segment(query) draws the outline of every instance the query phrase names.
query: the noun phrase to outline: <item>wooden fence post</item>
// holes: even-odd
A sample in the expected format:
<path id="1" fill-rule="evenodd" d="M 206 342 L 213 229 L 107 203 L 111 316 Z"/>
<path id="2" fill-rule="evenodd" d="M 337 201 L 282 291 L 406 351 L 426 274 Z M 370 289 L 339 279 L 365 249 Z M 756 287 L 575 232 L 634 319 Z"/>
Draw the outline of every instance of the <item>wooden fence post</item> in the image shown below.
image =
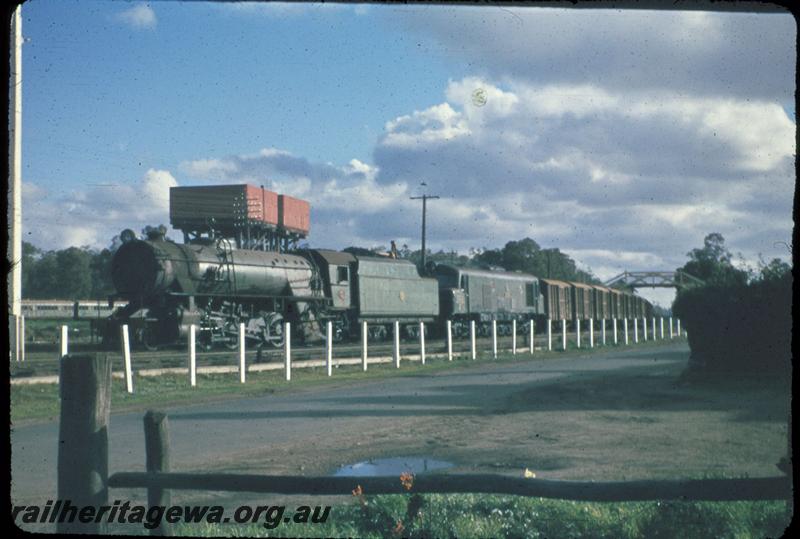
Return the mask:
<path id="1" fill-rule="evenodd" d="M 60 357 L 64 357 L 64 356 L 68 355 L 68 326 L 62 324 L 60 335 Z"/>
<path id="2" fill-rule="evenodd" d="M 512 355 L 516 355 L 517 341 L 516 336 L 517 338 L 517 324 L 516 320 L 512 320 Z"/>
<path id="3" fill-rule="evenodd" d="M 170 446 L 168 422 L 166 413 L 151 410 L 146 413 L 143 420 L 144 424 L 146 467 L 146 472 L 170 472 Z M 169 490 L 157 487 L 149 487 L 147 491 L 148 507 L 159 506 L 168 507 L 172 504 Z M 160 525 L 150 531 L 150 535 L 157 536 L 172 536 L 172 531 L 167 521 L 163 518 Z"/>
<path id="4" fill-rule="evenodd" d="M 285 373 L 285 381 L 291 381 L 291 322 L 285 322 L 285 328 L 284 333 L 285 345 L 284 349 L 285 355 L 284 361 Z"/>
<path id="5" fill-rule="evenodd" d="M 446 325 L 447 339 L 448 361 L 453 361 L 452 336 L 452 325 L 450 320 L 447 320 Z"/>
<path id="6" fill-rule="evenodd" d="M 400 368 L 401 357 L 400 352 L 400 328 L 399 321 L 394 321 L 394 354 L 395 364 L 396 368 Z"/>
<path id="7" fill-rule="evenodd" d="M 246 383 L 246 350 L 245 327 L 245 323 L 239 323 L 239 367 L 240 383 Z"/>
<path id="8" fill-rule="evenodd" d="M 497 359 L 497 321 L 492 319 L 492 347 L 493 359 Z"/>
<path id="9" fill-rule="evenodd" d="M 196 386 L 196 326 L 192 324 L 189 329 L 189 344 L 188 342 L 189 349 L 188 351 L 189 355 L 189 368 L 190 386 Z"/>
<path id="10" fill-rule="evenodd" d="M 86 355 L 64 356 L 60 362 L 59 388 L 61 405 L 60 414 L 57 475 L 58 479 L 57 493 L 58 499 L 77 507 L 92 506 L 96 508 L 108 504 L 108 431 L 111 397 L 111 360 L 105 355 Z M 56 528 L 57 533 L 101 534 L 105 528 L 104 522 L 83 523 L 76 518 L 74 522 L 58 522 Z"/>
<path id="11" fill-rule="evenodd" d="M 534 354 L 535 342 L 535 328 L 534 321 L 532 318 L 530 321 L 530 331 L 529 342 L 530 354 L 532 355 Z"/>
<path id="12" fill-rule="evenodd" d="M 606 347 L 606 320 L 604 317 L 602 320 L 602 345 Z"/>
<path id="13" fill-rule="evenodd" d="M 329 377 L 332 376 L 332 359 L 333 341 L 332 322 L 328 321 L 326 325 L 326 362 L 327 374 Z"/>
<path id="14" fill-rule="evenodd" d="M 472 360 L 476 360 L 476 334 L 475 321 L 471 319 L 470 324 L 471 348 L 471 356 Z"/>
<path id="15" fill-rule="evenodd" d="M 129 394 L 133 393 L 132 372 L 129 335 L 129 328 L 127 324 L 123 324 L 121 327 L 122 340 L 123 356 L 125 373 L 126 389 Z"/>
<path id="16" fill-rule="evenodd" d="M 618 337 L 617 318 L 613 318 L 612 320 L 613 326 L 613 337 L 614 345 L 618 345 Z"/>
<path id="17" fill-rule="evenodd" d="M 362 321 L 361 327 L 362 339 L 362 347 L 361 353 L 362 367 L 362 371 L 367 372 L 368 356 L 368 325 L 366 321 Z"/>
<path id="18" fill-rule="evenodd" d="M 419 322 L 420 342 L 420 354 L 421 364 L 425 366 L 425 331 L 424 322 Z"/>

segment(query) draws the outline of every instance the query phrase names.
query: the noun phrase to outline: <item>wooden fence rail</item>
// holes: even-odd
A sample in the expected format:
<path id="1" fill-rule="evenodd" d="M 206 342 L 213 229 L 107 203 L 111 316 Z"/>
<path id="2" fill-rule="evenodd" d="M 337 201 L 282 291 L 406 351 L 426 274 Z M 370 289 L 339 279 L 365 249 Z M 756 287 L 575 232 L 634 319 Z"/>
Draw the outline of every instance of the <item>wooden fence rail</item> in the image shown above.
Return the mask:
<path id="1" fill-rule="evenodd" d="M 787 477 L 727 479 L 657 480 L 604 482 L 548 480 L 488 474 L 443 475 L 419 475 L 413 479 L 412 493 L 470 493 L 515 495 L 585 501 L 611 502 L 658 500 L 712 501 L 755 500 L 781 500 L 792 496 Z M 359 484 L 365 494 L 397 494 L 406 492 L 398 476 L 363 477 L 289 476 L 213 473 L 168 473 L 120 472 L 109 477 L 109 486 L 115 488 L 131 488 L 197 490 L 286 494 L 349 495 Z"/>

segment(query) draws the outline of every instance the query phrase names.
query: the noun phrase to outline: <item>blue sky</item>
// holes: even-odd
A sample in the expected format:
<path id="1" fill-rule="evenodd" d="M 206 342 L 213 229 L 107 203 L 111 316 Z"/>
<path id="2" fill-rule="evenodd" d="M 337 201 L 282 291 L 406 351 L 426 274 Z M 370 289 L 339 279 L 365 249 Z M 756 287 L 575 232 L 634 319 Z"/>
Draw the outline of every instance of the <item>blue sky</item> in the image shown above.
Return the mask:
<path id="1" fill-rule="evenodd" d="M 627 269 L 668 269 L 680 266 L 708 232 L 722 232 L 731 248 L 753 266 L 759 255 L 789 257 L 779 242 L 791 243 L 793 193 L 795 23 L 790 15 L 433 6 L 133 2 L 32 0 L 23 6 L 23 218 L 25 239 L 43 248 L 85 245 L 104 248 L 121 229 L 168 222 L 167 195 L 169 186 L 223 183 L 261 183 L 312 202 L 311 246 L 388 245 L 390 239 L 418 248 L 419 204 L 408 199 L 424 180 L 442 199 L 431 204 L 429 245 L 463 251 L 530 236 L 545 247 L 558 246 L 604 279 Z M 669 290 L 651 297 L 667 302 Z M 487 102 L 472 98 L 478 90 Z"/>

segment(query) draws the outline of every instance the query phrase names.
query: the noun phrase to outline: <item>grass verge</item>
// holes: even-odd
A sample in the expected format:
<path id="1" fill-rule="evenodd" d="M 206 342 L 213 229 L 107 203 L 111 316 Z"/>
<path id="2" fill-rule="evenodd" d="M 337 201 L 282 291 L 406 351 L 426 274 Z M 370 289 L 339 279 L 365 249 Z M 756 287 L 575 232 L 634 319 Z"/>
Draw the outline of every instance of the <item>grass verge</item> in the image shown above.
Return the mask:
<path id="1" fill-rule="evenodd" d="M 167 374 L 156 376 L 134 376 L 134 394 L 127 393 L 122 379 L 114 378 L 112 389 L 112 414 L 151 408 L 256 396 L 316 387 L 321 385 L 346 383 L 381 378 L 427 374 L 455 368 L 471 368 L 498 362 L 507 363 L 525 361 L 537 361 L 564 357 L 564 352 L 536 351 L 533 357 L 522 347 L 516 356 L 506 353 L 499 354 L 497 360 L 492 359 L 491 353 L 479 353 L 475 362 L 464 356 L 451 362 L 443 358 L 430 358 L 424 366 L 417 361 L 413 362 L 404 361 L 399 371 L 391 363 L 371 364 L 367 372 L 363 372 L 360 366 L 350 365 L 336 368 L 332 377 L 328 377 L 324 368 L 305 368 L 292 370 L 292 382 L 285 382 L 283 369 L 248 373 L 246 384 L 240 384 L 236 373 L 220 374 L 197 374 L 197 387 L 190 387 L 187 375 Z M 57 384 L 11 385 L 10 391 L 12 424 L 57 419 L 59 412 L 59 393 Z M 598 347 L 593 349 L 583 348 L 579 350 L 571 348 L 568 353 L 578 353 L 582 356 L 610 351 L 612 347 Z M 669 341 L 651 341 L 636 345 L 643 348 L 659 346 Z"/>
<path id="2" fill-rule="evenodd" d="M 177 526 L 175 535 L 216 536 L 298 537 L 304 536 L 377 538 L 394 537 L 420 538 L 424 537 L 567 538 L 585 537 L 622 539 L 627 538 L 696 538 L 719 537 L 744 538 L 780 537 L 791 520 L 785 502 L 656 502 L 590 503 L 507 496 L 451 495 L 408 495 L 362 496 L 353 504 L 333 507 L 326 523 L 275 522 L 278 526 L 271 530 L 262 522 L 246 525 L 220 524 L 182 524 Z M 290 506 L 284 516 L 292 516 Z"/>

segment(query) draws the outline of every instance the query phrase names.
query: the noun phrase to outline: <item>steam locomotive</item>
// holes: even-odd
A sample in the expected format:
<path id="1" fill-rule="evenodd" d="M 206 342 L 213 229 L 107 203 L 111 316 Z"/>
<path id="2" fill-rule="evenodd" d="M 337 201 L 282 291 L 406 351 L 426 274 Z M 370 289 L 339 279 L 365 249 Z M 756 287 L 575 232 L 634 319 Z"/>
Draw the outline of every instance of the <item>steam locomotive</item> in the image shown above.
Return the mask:
<path id="1" fill-rule="evenodd" d="M 407 336 L 417 336 L 419 321 L 432 322 L 439 317 L 438 287 L 435 279 L 420 277 L 415 266 L 409 261 L 378 257 L 365 257 L 327 250 L 307 250 L 290 253 L 236 249 L 225 239 L 200 243 L 178 244 L 160 235 L 151 235 L 146 241 L 129 236 L 112 258 L 112 280 L 117 292 L 115 297 L 127 301 L 127 305 L 111 314 L 107 340 L 114 341 L 115 328 L 124 323 L 131 327 L 135 341 L 150 349 L 184 340 L 191 325 L 197 326 L 199 343 L 206 347 L 220 345 L 235 348 L 238 344 L 239 324 L 245 324 L 245 339 L 260 345 L 280 346 L 284 343 L 283 322 L 290 321 L 299 331 L 299 337 L 306 341 L 320 340 L 325 322 L 331 321 L 335 340 L 342 340 L 359 331 L 359 321 L 369 321 L 370 338 L 381 339 L 387 336 L 389 327 L 396 319 Z"/>

